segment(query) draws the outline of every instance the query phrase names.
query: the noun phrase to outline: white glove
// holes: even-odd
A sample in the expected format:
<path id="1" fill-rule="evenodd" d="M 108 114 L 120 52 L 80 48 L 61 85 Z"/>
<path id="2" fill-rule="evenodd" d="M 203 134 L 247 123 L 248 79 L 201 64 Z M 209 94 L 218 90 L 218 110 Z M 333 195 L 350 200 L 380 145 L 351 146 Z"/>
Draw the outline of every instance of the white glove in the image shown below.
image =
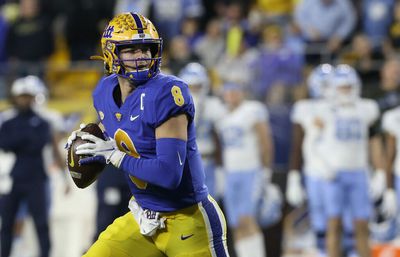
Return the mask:
<path id="1" fill-rule="evenodd" d="M 295 207 L 297 207 L 301 206 L 304 202 L 305 198 L 305 194 L 301 183 L 301 176 L 299 171 L 295 170 L 291 170 L 288 175 L 287 185 L 286 192 L 286 198 L 289 204 Z"/>
<path id="2" fill-rule="evenodd" d="M 271 179 L 272 175 L 273 172 L 271 168 L 267 167 L 265 167 L 262 169 L 262 173 L 261 178 L 264 184 L 265 183 L 269 183 Z"/>
<path id="3" fill-rule="evenodd" d="M 88 140 L 94 143 L 87 143 L 80 145 L 76 148 L 76 154 L 81 155 L 91 155 L 94 157 L 85 158 L 80 160 L 81 165 L 87 164 L 93 162 L 99 162 L 112 163 L 115 167 L 119 168 L 120 165 L 123 158 L 126 154 L 118 149 L 114 140 L 110 138 L 108 140 L 104 140 L 93 135 L 89 134 L 85 134 L 80 137 L 84 140 Z"/>
<path id="4" fill-rule="evenodd" d="M 380 198 L 383 194 L 386 188 L 386 174 L 384 170 L 383 170 L 377 169 L 379 170 L 376 170 L 371 178 L 370 183 L 370 195 L 374 201 Z"/>
<path id="5" fill-rule="evenodd" d="M 86 124 L 82 123 L 80 124 L 80 128 L 76 130 L 72 131 L 71 135 L 68 137 L 66 147 L 65 145 L 65 149 L 69 149 L 71 146 L 73 141 L 76 139 L 78 132 L 81 132 L 82 129 L 86 127 Z"/>
<path id="6" fill-rule="evenodd" d="M 384 193 L 383 196 L 381 209 L 386 218 L 392 218 L 396 216 L 397 212 L 397 207 L 396 194 L 394 190 L 394 189 L 389 188 L 391 189 L 387 189 Z"/>

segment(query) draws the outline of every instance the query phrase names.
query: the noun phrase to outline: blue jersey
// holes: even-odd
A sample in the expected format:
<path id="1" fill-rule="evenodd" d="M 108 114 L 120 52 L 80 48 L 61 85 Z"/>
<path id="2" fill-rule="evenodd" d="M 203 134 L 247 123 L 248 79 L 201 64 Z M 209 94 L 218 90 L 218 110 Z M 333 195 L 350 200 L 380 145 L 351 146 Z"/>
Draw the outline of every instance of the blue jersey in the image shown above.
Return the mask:
<path id="1" fill-rule="evenodd" d="M 139 86 L 128 96 L 123 104 L 119 107 L 115 102 L 113 95 L 114 90 L 118 85 L 117 75 L 111 75 L 103 78 L 99 83 L 93 93 L 94 106 L 108 136 L 114 138 L 119 148 L 131 156 L 138 158 L 156 158 L 156 143 L 155 132 L 156 128 L 172 117 L 182 114 L 186 114 L 189 120 L 188 127 L 187 153 L 181 183 L 176 189 L 170 190 L 138 179 L 126 173 L 130 189 L 136 200 L 142 207 L 157 211 L 174 211 L 197 203 L 207 197 L 208 191 L 204 183 L 204 172 L 195 139 L 194 116 L 194 104 L 187 85 L 181 80 L 173 76 L 158 74 L 156 77 Z"/>
<path id="2" fill-rule="evenodd" d="M 51 133 L 50 124 L 33 111 L 30 110 L 25 112 L 16 112 L 15 116 L 11 117 L 3 122 L 0 128 L 0 148 L 6 151 L 14 153 L 16 157 L 15 163 L 11 171 L 11 176 L 16 183 L 16 184 L 37 182 L 41 182 L 47 179 L 44 163 L 43 154 L 43 150 L 47 144 L 51 143 L 52 138 Z"/>

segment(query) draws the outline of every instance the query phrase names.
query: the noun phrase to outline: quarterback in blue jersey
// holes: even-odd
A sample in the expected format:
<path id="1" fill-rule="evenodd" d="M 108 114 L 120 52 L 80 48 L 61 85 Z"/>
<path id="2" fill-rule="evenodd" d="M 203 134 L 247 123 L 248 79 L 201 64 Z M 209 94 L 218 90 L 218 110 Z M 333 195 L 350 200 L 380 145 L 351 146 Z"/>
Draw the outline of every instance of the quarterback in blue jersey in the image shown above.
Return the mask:
<path id="1" fill-rule="evenodd" d="M 80 161 L 81 165 L 99 161 L 112 164 L 124 172 L 133 196 L 129 204 L 130 212 L 114 221 L 101 235 L 84 256 L 94 256 L 98 257 L 115 256 L 155 257 L 160 256 L 229 256 L 226 245 L 226 226 L 224 216 L 215 201 L 209 196 L 207 188 L 204 184 L 204 173 L 199 152 L 196 143 L 194 121 L 194 105 L 187 84 L 178 78 L 160 73 L 162 41 L 150 20 L 138 13 L 123 13 L 113 18 L 106 27 L 102 37 L 103 58 L 107 75 L 101 79 L 93 93 L 94 105 L 108 140 L 103 140 L 87 133 L 81 137 L 91 141 L 78 147 L 76 153 L 93 155 Z"/>

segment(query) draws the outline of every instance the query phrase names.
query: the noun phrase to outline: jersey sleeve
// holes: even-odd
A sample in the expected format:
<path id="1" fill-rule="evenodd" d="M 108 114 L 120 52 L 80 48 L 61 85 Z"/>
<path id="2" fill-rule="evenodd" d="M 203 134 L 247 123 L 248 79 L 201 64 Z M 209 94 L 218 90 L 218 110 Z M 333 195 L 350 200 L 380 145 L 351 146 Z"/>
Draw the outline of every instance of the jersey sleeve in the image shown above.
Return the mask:
<path id="1" fill-rule="evenodd" d="M 382 120 L 382 128 L 384 131 L 394 135 L 397 134 L 398 128 L 396 127 L 396 123 L 394 118 L 394 114 L 393 111 L 388 111 L 384 113 Z"/>
<path id="2" fill-rule="evenodd" d="M 374 123 L 379 117 L 380 113 L 378 105 L 375 101 L 371 100 L 370 100 L 366 102 L 366 105 L 365 116 L 367 120 L 367 123 L 370 125 L 374 124 Z"/>
<path id="3" fill-rule="evenodd" d="M 299 101 L 294 104 L 290 117 L 292 123 L 301 124 L 303 124 L 305 115 L 306 115 L 306 109 L 305 102 L 303 101 Z"/>
<path id="4" fill-rule="evenodd" d="M 216 97 L 212 97 L 209 102 L 208 104 L 209 104 L 208 108 L 205 110 L 209 111 L 210 117 L 212 121 L 212 122 L 216 123 L 217 121 L 221 119 L 226 115 L 227 111 L 225 106 L 222 102 L 221 100 Z"/>
<path id="5" fill-rule="evenodd" d="M 248 107 L 249 109 L 248 113 L 248 117 L 249 123 L 254 124 L 260 122 L 265 122 L 265 124 L 268 120 L 268 112 L 266 106 L 260 103 L 256 102 L 251 102 Z"/>
<path id="6" fill-rule="evenodd" d="M 180 81 L 174 81 L 160 87 L 161 88 L 156 95 L 154 104 L 155 108 L 155 121 L 154 119 L 153 124 L 156 128 L 162 124 L 170 118 L 182 114 L 186 114 L 190 122 L 192 122 L 194 118 L 195 110 L 193 100 L 188 87 L 184 82 Z"/>

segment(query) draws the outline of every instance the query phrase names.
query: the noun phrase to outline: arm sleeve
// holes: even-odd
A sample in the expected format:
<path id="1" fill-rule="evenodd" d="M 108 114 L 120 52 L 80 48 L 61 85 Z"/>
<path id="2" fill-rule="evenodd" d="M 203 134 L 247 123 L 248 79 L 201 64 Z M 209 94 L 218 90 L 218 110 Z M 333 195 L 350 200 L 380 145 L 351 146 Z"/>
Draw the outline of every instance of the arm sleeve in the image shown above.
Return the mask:
<path id="1" fill-rule="evenodd" d="M 392 121 L 394 121 L 392 113 L 390 111 L 385 113 L 384 114 L 382 120 L 382 130 L 391 134 L 395 135 L 397 134 L 397 130 L 395 122 Z"/>
<path id="2" fill-rule="evenodd" d="M 367 102 L 367 109 L 368 107 L 366 114 L 367 112 L 366 118 L 369 120 L 367 121 L 370 126 L 374 124 L 379 119 L 380 115 L 380 111 L 378 106 L 376 102 L 371 100 L 372 101 Z"/>
<path id="3" fill-rule="evenodd" d="M 252 102 L 249 106 L 248 114 L 247 118 L 249 123 L 254 124 L 260 122 L 267 123 L 269 116 L 266 106 L 260 103 L 256 102 Z"/>
<path id="4" fill-rule="evenodd" d="M 156 158 L 150 159 L 135 158 L 131 156 L 125 155 L 119 167 L 130 175 L 147 182 L 168 189 L 174 189 L 178 187 L 181 181 L 186 158 L 186 141 L 174 138 L 162 138 L 156 140 Z"/>
<path id="5" fill-rule="evenodd" d="M 293 106 L 290 116 L 290 119 L 292 123 L 298 124 L 304 127 L 304 126 L 309 115 L 308 115 L 310 111 L 309 109 L 307 113 L 307 106 L 306 102 L 302 101 L 297 101 Z"/>

